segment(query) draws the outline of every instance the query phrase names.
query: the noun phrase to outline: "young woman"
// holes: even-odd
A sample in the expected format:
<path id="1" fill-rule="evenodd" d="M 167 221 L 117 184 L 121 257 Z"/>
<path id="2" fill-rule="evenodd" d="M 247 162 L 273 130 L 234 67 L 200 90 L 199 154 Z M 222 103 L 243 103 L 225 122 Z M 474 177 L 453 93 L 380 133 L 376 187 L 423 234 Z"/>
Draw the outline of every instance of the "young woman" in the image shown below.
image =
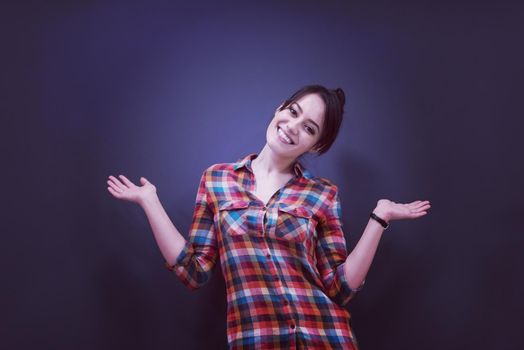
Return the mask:
<path id="1" fill-rule="evenodd" d="M 322 154 L 328 150 L 336 138 L 342 119 L 345 97 L 341 89 L 331 90 L 319 85 L 310 85 L 300 89 L 278 107 L 266 132 L 266 143 L 259 154 L 250 154 L 235 163 L 216 164 L 205 170 L 200 182 L 189 236 L 187 242 L 170 220 L 160 202 L 154 185 L 142 177 L 138 187 L 124 176 L 109 176 L 108 190 L 114 197 L 138 203 L 146 213 L 157 243 L 166 261 L 166 267 L 177 275 L 188 288 L 199 288 L 207 282 L 218 257 L 226 284 L 228 345 L 232 349 L 359 349 L 349 322 L 350 315 L 345 306 L 363 285 L 383 231 L 392 220 L 419 218 L 427 213 L 429 202 L 418 200 L 404 205 L 385 199 L 379 200 L 356 247 L 348 256 L 340 216 L 340 205 L 337 186 L 326 179 L 314 176 L 300 164 L 299 158 L 306 153 Z"/>

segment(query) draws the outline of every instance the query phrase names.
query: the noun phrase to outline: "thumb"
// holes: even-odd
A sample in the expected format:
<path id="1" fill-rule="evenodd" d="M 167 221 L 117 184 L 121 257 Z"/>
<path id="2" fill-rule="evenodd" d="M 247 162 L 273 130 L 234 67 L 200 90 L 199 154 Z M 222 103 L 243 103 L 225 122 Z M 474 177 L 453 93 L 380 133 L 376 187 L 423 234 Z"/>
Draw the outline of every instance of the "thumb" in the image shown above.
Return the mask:
<path id="1" fill-rule="evenodd" d="M 145 177 L 141 177 L 140 180 L 141 184 L 145 185 L 145 184 L 149 182 Z"/>

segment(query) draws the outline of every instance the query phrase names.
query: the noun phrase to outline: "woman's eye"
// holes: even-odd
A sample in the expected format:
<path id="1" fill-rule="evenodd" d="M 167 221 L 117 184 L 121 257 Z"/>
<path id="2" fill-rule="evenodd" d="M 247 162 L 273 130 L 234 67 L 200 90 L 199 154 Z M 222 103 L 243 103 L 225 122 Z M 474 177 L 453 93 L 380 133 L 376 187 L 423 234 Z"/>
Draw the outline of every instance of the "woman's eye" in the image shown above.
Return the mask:
<path id="1" fill-rule="evenodd" d="M 305 128 L 308 133 L 313 135 L 314 133 L 313 127 L 312 129 L 310 126 L 305 126 Z"/>
<path id="2" fill-rule="evenodd" d="M 297 113 L 292 107 L 289 107 L 289 109 L 292 115 L 296 116 L 296 112 Z"/>

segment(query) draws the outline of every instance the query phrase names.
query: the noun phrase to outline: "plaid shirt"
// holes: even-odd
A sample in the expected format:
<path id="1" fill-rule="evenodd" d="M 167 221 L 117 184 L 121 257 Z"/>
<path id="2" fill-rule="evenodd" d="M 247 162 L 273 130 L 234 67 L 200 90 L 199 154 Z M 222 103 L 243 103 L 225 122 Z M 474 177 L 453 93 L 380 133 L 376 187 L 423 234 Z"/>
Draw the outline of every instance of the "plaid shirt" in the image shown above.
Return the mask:
<path id="1" fill-rule="evenodd" d="M 347 256 L 345 240 L 340 219 L 340 206 L 336 186 L 324 178 L 315 177 L 298 162 L 294 166 L 295 176 L 265 203 L 254 195 L 255 181 L 250 162 L 258 155 L 252 153 L 236 163 L 216 164 L 205 170 L 200 182 L 188 241 L 174 264 L 166 266 L 177 275 L 189 289 L 199 288 L 207 282 L 218 257 L 226 285 L 227 303 L 227 328 L 228 344 L 231 349 L 358 349 L 357 343 L 349 323 L 351 314 L 344 307 L 362 286 L 355 290 L 349 286 L 344 273 L 344 263 Z"/>

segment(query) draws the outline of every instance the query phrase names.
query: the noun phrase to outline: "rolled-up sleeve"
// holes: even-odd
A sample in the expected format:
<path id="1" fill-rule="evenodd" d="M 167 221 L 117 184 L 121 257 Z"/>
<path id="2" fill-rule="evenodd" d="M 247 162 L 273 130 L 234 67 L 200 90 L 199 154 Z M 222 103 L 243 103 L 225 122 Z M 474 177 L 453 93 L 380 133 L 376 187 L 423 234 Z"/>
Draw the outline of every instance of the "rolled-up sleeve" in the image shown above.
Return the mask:
<path id="1" fill-rule="evenodd" d="M 188 240 L 187 239 L 186 244 L 173 265 L 166 262 L 166 267 L 177 275 L 186 287 L 190 289 L 196 289 L 207 283 L 211 275 L 217 259 L 217 243 L 213 212 L 210 203 L 208 199 L 209 195 L 206 185 L 206 180 L 208 171 L 206 170 L 202 175 L 198 189 Z"/>
<path id="2" fill-rule="evenodd" d="M 364 283 L 358 288 L 354 289 L 350 287 L 344 271 L 345 263 L 347 257 L 346 242 L 342 228 L 341 215 L 341 210 L 337 187 L 332 185 L 331 195 L 325 205 L 322 217 L 320 219 L 317 226 L 317 244 L 315 249 L 317 260 L 317 267 L 324 287 L 328 296 L 338 304 L 342 306 L 346 305 L 362 287 Z"/>

